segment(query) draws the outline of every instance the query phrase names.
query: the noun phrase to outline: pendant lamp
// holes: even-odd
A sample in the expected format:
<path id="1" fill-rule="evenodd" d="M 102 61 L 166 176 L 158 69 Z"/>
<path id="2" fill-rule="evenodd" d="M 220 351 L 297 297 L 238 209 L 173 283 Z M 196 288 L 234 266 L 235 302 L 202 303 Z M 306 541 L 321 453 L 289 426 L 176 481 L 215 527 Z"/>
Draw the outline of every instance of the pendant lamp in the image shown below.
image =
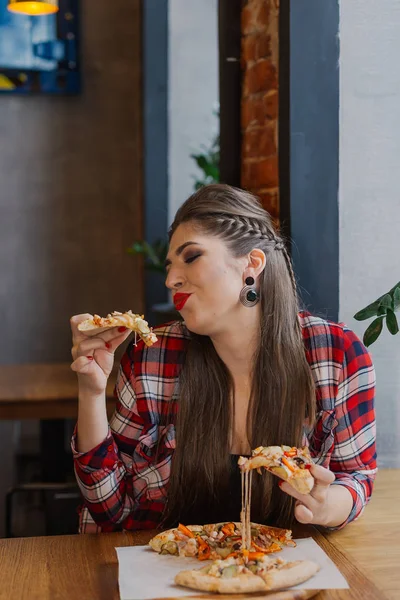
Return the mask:
<path id="1" fill-rule="evenodd" d="M 52 14 L 58 12 L 58 0 L 37 0 L 33 1 L 19 0 L 10 0 L 7 7 L 10 12 L 31 16 L 38 16 Z"/>

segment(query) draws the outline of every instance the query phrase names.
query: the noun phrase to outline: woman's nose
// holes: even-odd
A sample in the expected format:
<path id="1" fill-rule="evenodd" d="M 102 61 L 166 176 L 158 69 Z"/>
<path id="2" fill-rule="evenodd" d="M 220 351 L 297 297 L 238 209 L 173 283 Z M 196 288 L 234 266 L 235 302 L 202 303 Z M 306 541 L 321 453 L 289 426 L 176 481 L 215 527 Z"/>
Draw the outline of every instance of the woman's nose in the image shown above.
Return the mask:
<path id="1" fill-rule="evenodd" d="M 165 281 L 166 287 L 172 290 L 175 289 L 179 289 L 183 284 L 184 280 L 182 276 L 175 270 L 171 268 L 168 273 Z"/>

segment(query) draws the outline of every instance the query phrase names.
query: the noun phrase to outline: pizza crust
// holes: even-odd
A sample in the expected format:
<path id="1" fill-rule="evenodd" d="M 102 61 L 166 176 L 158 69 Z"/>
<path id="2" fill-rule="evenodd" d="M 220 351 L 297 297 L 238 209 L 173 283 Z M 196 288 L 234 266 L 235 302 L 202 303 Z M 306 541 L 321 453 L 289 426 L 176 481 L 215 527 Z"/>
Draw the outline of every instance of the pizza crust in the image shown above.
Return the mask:
<path id="1" fill-rule="evenodd" d="M 268 590 L 276 590 L 297 585 L 306 581 L 315 575 L 320 570 L 320 566 L 318 564 L 308 560 L 301 560 L 288 563 L 276 569 L 271 570 L 264 575 L 259 575 L 264 581 Z"/>
<path id="2" fill-rule="evenodd" d="M 158 534 L 149 541 L 149 544 L 152 549 L 157 552 L 160 553 L 163 545 L 169 541 L 173 541 L 175 540 L 174 536 L 172 532 L 174 530 L 169 530 L 162 533 Z"/>
<path id="3" fill-rule="evenodd" d="M 248 593 L 252 592 L 267 591 L 268 589 L 267 585 L 262 578 L 251 573 L 240 574 L 230 578 L 216 577 L 202 573 L 195 570 L 189 570 L 178 573 L 175 577 L 175 584 L 197 590 L 212 592 L 223 594 Z"/>

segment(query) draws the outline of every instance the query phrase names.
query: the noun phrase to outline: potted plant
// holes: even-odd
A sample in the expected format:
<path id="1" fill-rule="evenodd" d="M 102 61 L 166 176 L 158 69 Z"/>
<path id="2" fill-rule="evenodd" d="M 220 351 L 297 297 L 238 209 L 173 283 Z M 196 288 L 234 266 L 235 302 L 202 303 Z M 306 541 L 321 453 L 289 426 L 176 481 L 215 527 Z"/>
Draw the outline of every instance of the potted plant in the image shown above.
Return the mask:
<path id="1" fill-rule="evenodd" d="M 367 347 L 376 341 L 383 329 L 383 322 L 386 321 L 387 328 L 392 335 L 399 333 L 399 327 L 396 314 L 400 309 L 400 282 L 398 282 L 391 290 L 355 314 L 354 318 L 359 321 L 365 320 L 374 317 L 376 317 L 368 327 L 365 332 L 363 338 L 363 342 Z"/>

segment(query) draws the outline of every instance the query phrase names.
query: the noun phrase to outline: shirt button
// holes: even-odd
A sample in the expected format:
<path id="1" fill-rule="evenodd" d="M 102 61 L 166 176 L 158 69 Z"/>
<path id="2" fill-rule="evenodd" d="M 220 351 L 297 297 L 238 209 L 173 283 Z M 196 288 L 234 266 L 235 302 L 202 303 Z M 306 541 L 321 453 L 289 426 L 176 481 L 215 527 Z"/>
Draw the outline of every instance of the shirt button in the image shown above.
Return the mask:
<path id="1" fill-rule="evenodd" d="M 111 452 L 113 449 L 113 445 L 109 445 L 108 447 L 108 451 Z"/>

